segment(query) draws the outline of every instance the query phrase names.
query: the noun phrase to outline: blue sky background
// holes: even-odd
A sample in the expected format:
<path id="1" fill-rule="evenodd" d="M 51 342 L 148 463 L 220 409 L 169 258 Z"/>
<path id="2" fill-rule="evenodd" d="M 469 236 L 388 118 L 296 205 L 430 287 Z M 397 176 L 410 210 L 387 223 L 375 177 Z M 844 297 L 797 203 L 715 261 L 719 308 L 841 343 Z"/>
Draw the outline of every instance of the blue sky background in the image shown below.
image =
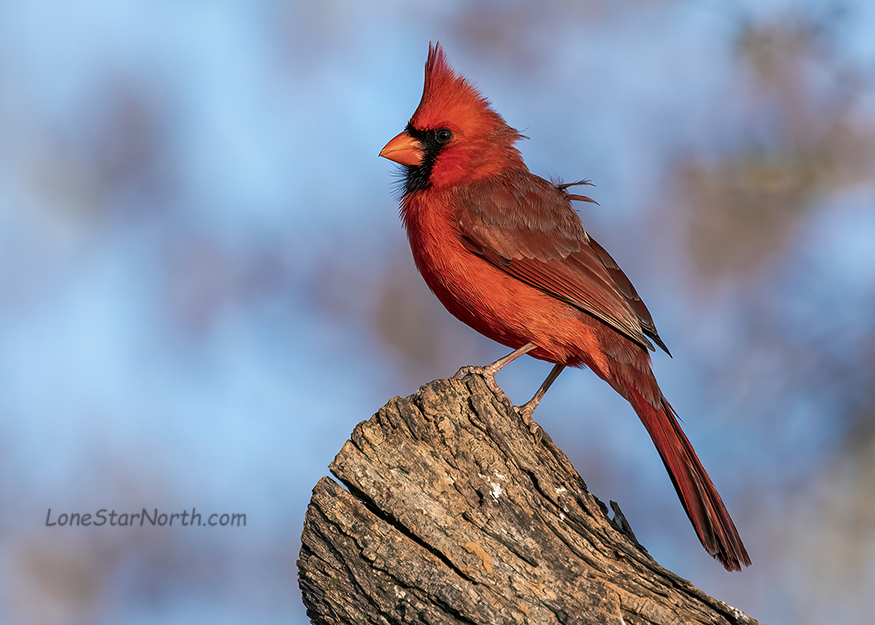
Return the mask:
<path id="1" fill-rule="evenodd" d="M 875 606 L 875 113 L 875 4 L 864 2 L 743 2 L 731 9 L 718 2 L 375 2 L 60 2 L 0 2 L 0 579 L 0 620 L 7 623 L 306 623 L 295 567 L 309 492 L 354 427 L 390 399 L 468 364 L 487 363 L 507 351 L 460 325 L 440 307 L 416 275 L 397 213 L 393 166 L 376 154 L 405 124 L 419 100 L 428 41 L 441 41 L 453 66 L 480 86 L 506 120 L 531 138 L 519 145 L 530 169 L 541 176 L 592 180 L 599 205 L 580 206 L 583 222 L 633 279 L 675 358 L 655 355 L 655 372 L 739 527 L 755 565 L 741 574 L 727 575 L 700 547 L 649 440 L 629 406 L 589 372 L 565 372 L 535 414 L 601 500 L 618 500 L 638 537 L 660 563 L 766 624 L 868 623 Z M 247 528 L 46 528 L 46 513 L 143 509 L 247 514 Z M 512 399 L 526 401 L 550 367 L 526 358 L 498 376 Z"/>

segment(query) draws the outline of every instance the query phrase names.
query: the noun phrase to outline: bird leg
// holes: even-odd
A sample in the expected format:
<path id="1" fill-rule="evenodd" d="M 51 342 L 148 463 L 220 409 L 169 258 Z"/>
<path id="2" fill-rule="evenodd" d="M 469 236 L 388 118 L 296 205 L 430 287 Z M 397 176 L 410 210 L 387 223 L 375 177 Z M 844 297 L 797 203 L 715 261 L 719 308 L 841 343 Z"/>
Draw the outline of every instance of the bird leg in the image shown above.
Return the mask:
<path id="1" fill-rule="evenodd" d="M 533 342 L 527 344 L 487 366 L 469 366 L 463 367 L 454 375 L 457 380 L 468 374 L 478 374 L 482 375 L 489 389 L 506 404 L 513 408 L 512 403 L 495 381 L 495 375 L 501 368 L 538 347 Z M 533 412 L 549 388 L 564 369 L 566 365 L 556 364 L 531 400 L 518 408 L 514 408 L 537 442 L 541 441 L 541 428 L 532 417 Z"/>
<path id="2" fill-rule="evenodd" d="M 550 387 L 564 369 L 566 365 L 560 364 L 556 364 L 535 394 L 532 399 L 525 404 L 517 408 L 517 412 L 533 436 L 540 442 L 541 436 L 541 428 L 533 419 L 532 414 Z"/>
<path id="3" fill-rule="evenodd" d="M 488 387 L 495 395 L 504 400 L 506 404 L 513 405 L 497 384 L 495 380 L 495 374 L 502 368 L 511 362 L 537 348 L 537 344 L 532 343 L 527 344 L 512 352 L 506 356 L 486 366 L 466 366 L 461 368 L 453 377 L 457 379 L 461 379 L 468 374 L 478 374 L 483 377 Z"/>

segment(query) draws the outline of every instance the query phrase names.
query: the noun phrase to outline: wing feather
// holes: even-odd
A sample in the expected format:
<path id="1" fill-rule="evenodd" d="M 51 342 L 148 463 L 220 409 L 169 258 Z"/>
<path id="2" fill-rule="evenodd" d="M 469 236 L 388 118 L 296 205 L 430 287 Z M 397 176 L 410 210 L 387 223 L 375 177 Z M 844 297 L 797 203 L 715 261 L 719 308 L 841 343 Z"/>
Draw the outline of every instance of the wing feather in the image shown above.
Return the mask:
<path id="1" fill-rule="evenodd" d="M 508 274 L 593 316 L 648 349 L 654 349 L 650 338 L 668 353 L 656 330 L 651 315 L 629 280 L 609 254 L 589 236 L 571 205 L 571 198 L 562 185 L 557 185 L 524 171 L 513 172 L 472 183 L 459 192 L 460 215 L 459 224 L 462 241 L 466 248 Z"/>

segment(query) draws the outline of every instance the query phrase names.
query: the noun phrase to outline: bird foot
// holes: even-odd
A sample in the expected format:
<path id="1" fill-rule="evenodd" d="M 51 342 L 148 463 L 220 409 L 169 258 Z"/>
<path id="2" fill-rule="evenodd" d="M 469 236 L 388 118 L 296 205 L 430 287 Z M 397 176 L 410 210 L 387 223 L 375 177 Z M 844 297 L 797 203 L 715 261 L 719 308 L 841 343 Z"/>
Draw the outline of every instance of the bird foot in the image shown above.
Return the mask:
<path id="1" fill-rule="evenodd" d="M 460 380 L 469 374 L 480 375 L 484 380 L 487 386 L 500 401 L 509 409 L 511 409 L 517 413 L 532 436 L 536 444 L 540 444 L 542 440 L 542 429 L 533 419 L 532 414 L 538 403 L 539 402 L 534 399 L 519 407 L 513 405 L 511 401 L 498 385 L 495 379 L 495 372 L 490 364 L 487 366 L 463 366 L 453 377 Z"/>
<path id="2" fill-rule="evenodd" d="M 498 385 L 495 379 L 495 370 L 489 365 L 485 366 L 465 366 L 459 369 L 453 378 L 460 380 L 469 374 L 482 376 L 488 388 L 504 403 L 512 406 L 508 397 Z"/>
<path id="3" fill-rule="evenodd" d="M 532 400 L 523 405 L 515 408 L 516 411 L 532 436 L 536 444 L 540 444 L 542 440 L 542 429 L 533 418 L 532 415 L 537 404 L 532 405 Z"/>

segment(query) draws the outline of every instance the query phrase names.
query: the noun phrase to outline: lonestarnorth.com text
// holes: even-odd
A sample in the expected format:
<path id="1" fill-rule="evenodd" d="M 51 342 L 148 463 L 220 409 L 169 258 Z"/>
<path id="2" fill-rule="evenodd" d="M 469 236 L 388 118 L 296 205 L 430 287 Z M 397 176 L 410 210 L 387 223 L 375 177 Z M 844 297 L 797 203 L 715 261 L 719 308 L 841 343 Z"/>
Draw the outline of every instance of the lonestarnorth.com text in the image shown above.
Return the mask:
<path id="1" fill-rule="evenodd" d="M 101 509 L 93 513 L 62 513 L 53 517 L 51 507 L 47 510 L 46 527 L 97 526 L 121 526 L 125 527 L 136 526 L 158 526 L 162 527 L 177 526 L 200 526 L 204 527 L 219 526 L 224 527 L 228 526 L 237 527 L 246 526 L 246 514 L 242 513 L 214 513 L 206 516 L 206 521 L 194 506 L 191 511 L 184 510 L 179 513 L 164 513 L 155 508 L 151 511 L 144 508 L 139 512 L 131 512 L 119 513 L 114 510 Z"/>

